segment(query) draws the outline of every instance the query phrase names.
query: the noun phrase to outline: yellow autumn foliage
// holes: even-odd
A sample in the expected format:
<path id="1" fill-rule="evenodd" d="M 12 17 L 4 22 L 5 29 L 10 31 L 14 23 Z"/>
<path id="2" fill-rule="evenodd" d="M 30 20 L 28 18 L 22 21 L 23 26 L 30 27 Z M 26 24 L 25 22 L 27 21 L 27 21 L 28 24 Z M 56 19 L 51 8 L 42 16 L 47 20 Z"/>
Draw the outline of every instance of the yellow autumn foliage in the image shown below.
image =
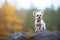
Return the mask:
<path id="1" fill-rule="evenodd" d="M 23 25 L 20 24 L 23 22 L 22 19 L 18 19 L 16 15 L 15 16 L 15 11 L 14 7 L 10 6 L 8 3 L 4 3 L 0 13 L 0 16 L 3 18 L 0 18 L 0 30 L 1 28 L 0 33 L 0 37 L 4 37 L 11 34 L 11 31 L 8 30 L 12 30 L 14 32 L 19 32 L 23 30 Z"/>

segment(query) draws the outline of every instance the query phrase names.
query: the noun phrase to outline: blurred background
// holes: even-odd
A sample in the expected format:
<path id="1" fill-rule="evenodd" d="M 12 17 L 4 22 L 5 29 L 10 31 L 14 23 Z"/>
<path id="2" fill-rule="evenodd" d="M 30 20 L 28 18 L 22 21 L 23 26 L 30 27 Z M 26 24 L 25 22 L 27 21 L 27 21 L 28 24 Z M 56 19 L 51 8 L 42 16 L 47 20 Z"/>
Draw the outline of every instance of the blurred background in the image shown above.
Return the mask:
<path id="1" fill-rule="evenodd" d="M 44 11 L 44 13 L 43 20 L 44 20 L 46 24 L 47 30 L 54 31 L 60 31 L 60 0 L 0 0 L 0 37 L 5 37 L 13 33 L 19 32 L 23 32 L 34 31 L 35 27 L 34 29 L 34 22 L 35 20 L 33 15 L 33 11 L 40 11 L 40 10 Z"/>

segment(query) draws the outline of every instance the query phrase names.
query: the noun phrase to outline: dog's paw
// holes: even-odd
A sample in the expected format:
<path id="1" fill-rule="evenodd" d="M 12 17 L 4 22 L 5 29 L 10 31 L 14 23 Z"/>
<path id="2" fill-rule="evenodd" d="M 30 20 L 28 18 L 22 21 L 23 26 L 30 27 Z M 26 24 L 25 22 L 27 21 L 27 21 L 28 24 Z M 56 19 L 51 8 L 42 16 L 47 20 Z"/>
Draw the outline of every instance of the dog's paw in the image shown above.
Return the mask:
<path id="1" fill-rule="evenodd" d="M 36 34 L 38 31 L 35 31 Z"/>

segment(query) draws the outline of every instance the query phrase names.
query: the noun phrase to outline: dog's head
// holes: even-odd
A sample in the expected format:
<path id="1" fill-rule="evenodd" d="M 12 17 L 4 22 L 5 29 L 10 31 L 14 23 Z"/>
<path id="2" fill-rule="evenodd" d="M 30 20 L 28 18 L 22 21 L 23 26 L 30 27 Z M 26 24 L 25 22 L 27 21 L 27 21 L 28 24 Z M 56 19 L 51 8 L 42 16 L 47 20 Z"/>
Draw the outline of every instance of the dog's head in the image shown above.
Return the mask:
<path id="1" fill-rule="evenodd" d="M 39 23 L 40 22 L 42 18 L 44 13 L 42 11 L 38 12 L 34 11 L 33 14 L 35 17 L 35 21 L 36 19 Z"/>

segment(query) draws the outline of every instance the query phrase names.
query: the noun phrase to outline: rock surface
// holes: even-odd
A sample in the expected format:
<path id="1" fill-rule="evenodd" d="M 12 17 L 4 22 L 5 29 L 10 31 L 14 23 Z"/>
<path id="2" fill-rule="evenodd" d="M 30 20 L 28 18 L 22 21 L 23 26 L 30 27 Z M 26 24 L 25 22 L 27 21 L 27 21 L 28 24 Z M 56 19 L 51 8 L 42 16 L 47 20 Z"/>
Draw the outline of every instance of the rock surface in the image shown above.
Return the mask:
<path id="1" fill-rule="evenodd" d="M 33 40 L 60 40 L 60 35 L 59 37 L 60 33 L 60 32 L 52 32 L 48 31 L 44 31 L 42 32 L 38 32 L 36 35 L 35 39 Z"/>
<path id="2" fill-rule="evenodd" d="M 60 40 L 60 32 L 59 31 L 56 31 L 56 32 L 47 31 L 47 30 L 46 31 L 37 32 L 37 33 L 36 32 L 34 36 L 32 36 L 25 32 L 15 33 L 7 37 L 6 40 Z M 30 37 L 27 36 L 28 34 Z M 27 36 L 27 37 L 26 36 Z"/>

